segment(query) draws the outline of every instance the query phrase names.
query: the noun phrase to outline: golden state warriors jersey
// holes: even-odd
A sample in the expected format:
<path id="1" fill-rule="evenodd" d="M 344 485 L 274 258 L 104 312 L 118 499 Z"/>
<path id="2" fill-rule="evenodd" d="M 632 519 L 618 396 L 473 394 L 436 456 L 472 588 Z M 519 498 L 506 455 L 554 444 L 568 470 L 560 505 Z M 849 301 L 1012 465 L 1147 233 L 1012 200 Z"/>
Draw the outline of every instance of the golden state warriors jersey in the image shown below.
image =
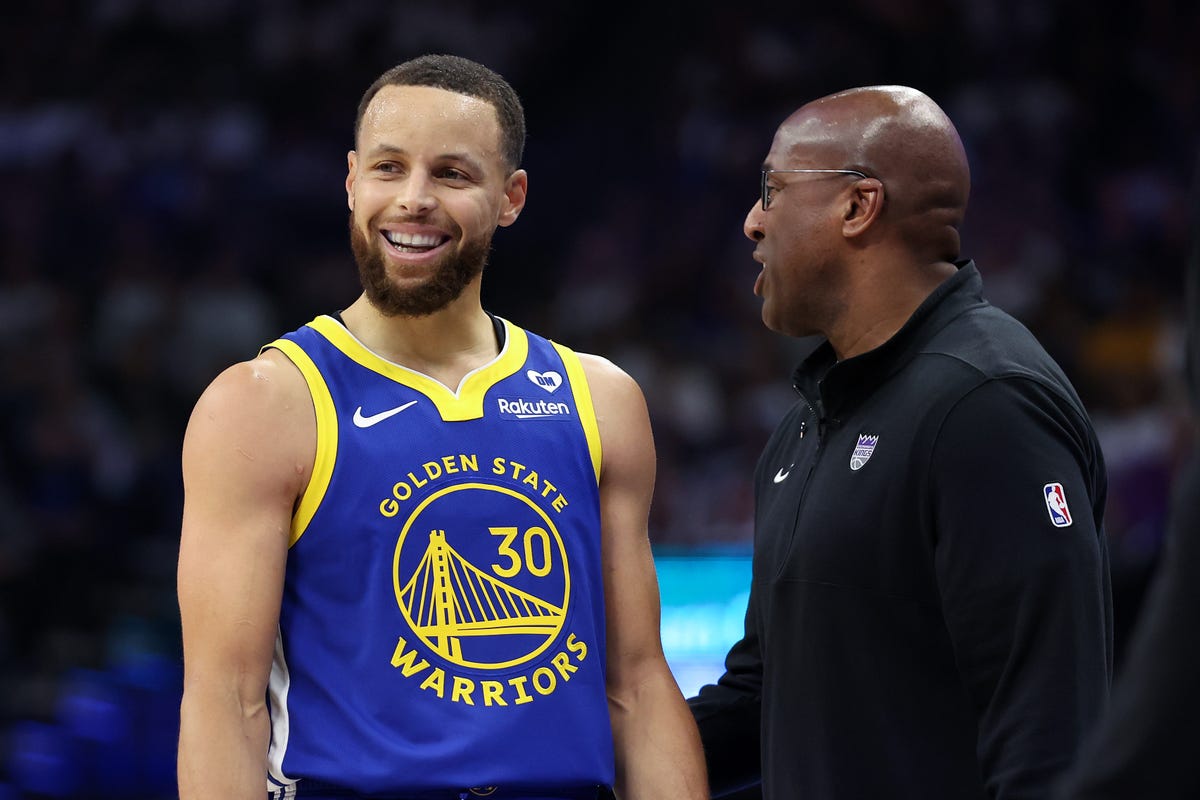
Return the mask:
<path id="1" fill-rule="evenodd" d="M 612 784 L 613 749 L 605 689 L 605 623 L 601 563 L 599 495 L 600 440 L 586 380 L 576 354 L 504 321 L 506 340 L 497 359 L 465 376 L 456 393 L 434 380 L 374 355 L 334 318 L 325 315 L 272 343 L 301 370 L 316 409 L 317 443 L 314 471 L 294 514 L 276 649 L 268 690 L 271 722 L 267 789 L 282 797 L 324 796 L 331 789 L 367 796 L 397 796 L 444 791 L 505 794 Z"/>

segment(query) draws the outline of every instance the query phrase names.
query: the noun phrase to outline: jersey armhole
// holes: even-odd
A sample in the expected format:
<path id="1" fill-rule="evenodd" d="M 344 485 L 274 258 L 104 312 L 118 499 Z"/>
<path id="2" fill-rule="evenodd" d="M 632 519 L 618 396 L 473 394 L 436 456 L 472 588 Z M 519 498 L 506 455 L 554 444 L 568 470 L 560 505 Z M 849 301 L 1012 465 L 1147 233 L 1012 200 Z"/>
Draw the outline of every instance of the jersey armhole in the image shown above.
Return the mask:
<path id="1" fill-rule="evenodd" d="M 300 346 L 291 340 L 279 339 L 263 347 L 260 353 L 268 349 L 277 349 L 287 357 L 300 371 L 308 387 L 315 411 L 316 425 L 316 449 L 314 462 L 310 478 L 293 514 L 289 539 L 289 547 L 294 546 L 310 524 L 329 486 L 337 454 L 338 426 L 336 412 L 330 391 L 314 362 Z"/>
<path id="2" fill-rule="evenodd" d="M 600 436 L 589 386 L 583 367 L 576 353 L 555 342 L 551 342 L 563 362 L 575 401 L 588 446 L 597 482 L 599 484 L 602 466 L 602 452 Z"/>

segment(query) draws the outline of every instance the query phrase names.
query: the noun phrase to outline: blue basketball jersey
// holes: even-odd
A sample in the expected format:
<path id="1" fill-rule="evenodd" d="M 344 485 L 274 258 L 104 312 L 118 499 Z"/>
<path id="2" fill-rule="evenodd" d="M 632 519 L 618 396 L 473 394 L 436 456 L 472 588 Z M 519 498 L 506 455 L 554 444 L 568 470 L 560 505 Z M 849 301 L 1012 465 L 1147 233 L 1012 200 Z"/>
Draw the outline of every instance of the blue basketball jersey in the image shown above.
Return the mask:
<path id="1" fill-rule="evenodd" d="M 612 739 L 605 689 L 605 623 L 601 560 L 599 496 L 600 441 L 587 383 L 576 354 L 505 321 L 506 341 L 497 359 L 465 376 L 457 391 L 372 353 L 332 317 L 324 316 L 270 344 L 301 369 L 316 409 L 317 447 L 312 477 L 295 510 L 269 695 L 272 732 L 268 756 L 269 791 L 303 798 L 327 784 L 364 795 L 384 796 L 444 790 L 541 790 L 612 784 L 614 768 Z"/>

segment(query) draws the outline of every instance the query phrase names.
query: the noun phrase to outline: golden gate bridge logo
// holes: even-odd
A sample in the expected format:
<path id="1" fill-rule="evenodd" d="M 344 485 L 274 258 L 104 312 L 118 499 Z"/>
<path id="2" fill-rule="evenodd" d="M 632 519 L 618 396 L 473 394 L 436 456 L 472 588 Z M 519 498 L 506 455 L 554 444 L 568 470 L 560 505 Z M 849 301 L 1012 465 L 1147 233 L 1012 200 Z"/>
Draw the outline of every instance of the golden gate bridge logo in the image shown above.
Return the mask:
<path id="1" fill-rule="evenodd" d="M 439 656 L 458 665 L 493 669 L 515 665 L 536 657 L 556 639 L 565 621 L 570 580 L 561 539 L 547 515 L 525 496 L 504 487 L 470 484 L 450 487 L 428 498 L 410 517 L 398 541 L 395 566 L 396 594 L 401 611 L 415 634 Z M 449 543 L 445 529 L 428 527 L 427 546 L 407 580 L 401 587 L 400 556 L 413 524 L 431 502 L 448 493 L 468 489 L 486 489 L 493 499 L 496 493 L 523 501 L 524 508 L 504 512 L 505 518 L 521 518 L 541 524 L 526 528 L 525 559 L 511 544 L 520 528 L 487 528 L 494 536 L 514 532 L 497 543 L 499 560 L 510 564 L 490 564 L 495 576 L 466 558 Z M 561 603 L 557 604 L 528 590 L 543 583 L 553 593 L 562 592 Z M 531 538 L 544 546 L 531 545 L 530 531 L 540 534 Z M 538 515 L 536 521 L 528 518 L 530 509 Z M 523 574 L 525 586 L 516 585 Z M 414 536 L 410 548 L 421 540 Z M 493 556 L 483 549 L 489 563 Z M 557 550 L 559 558 L 553 559 L 552 550 Z M 462 541 L 473 541 L 465 533 Z"/>
<path id="2" fill-rule="evenodd" d="M 401 605 L 417 633 L 441 656 L 457 663 L 463 662 L 460 638 L 472 636 L 491 636 L 499 634 L 540 634 L 552 639 L 565 621 L 563 609 L 489 575 L 467 561 L 445 541 L 445 531 L 435 530 L 430 533 L 428 548 L 409 582 L 400 593 Z"/>

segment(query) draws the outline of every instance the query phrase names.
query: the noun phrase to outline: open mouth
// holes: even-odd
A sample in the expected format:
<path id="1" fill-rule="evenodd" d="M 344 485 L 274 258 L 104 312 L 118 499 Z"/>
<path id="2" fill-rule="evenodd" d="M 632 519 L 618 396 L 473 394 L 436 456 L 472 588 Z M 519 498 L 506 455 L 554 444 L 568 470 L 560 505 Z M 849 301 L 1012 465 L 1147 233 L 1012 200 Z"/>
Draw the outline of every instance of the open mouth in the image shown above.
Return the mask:
<path id="1" fill-rule="evenodd" d="M 400 253 L 417 255 L 431 252 L 449 241 L 450 237 L 444 234 L 416 234 L 393 231 L 382 231 L 383 237 Z"/>

